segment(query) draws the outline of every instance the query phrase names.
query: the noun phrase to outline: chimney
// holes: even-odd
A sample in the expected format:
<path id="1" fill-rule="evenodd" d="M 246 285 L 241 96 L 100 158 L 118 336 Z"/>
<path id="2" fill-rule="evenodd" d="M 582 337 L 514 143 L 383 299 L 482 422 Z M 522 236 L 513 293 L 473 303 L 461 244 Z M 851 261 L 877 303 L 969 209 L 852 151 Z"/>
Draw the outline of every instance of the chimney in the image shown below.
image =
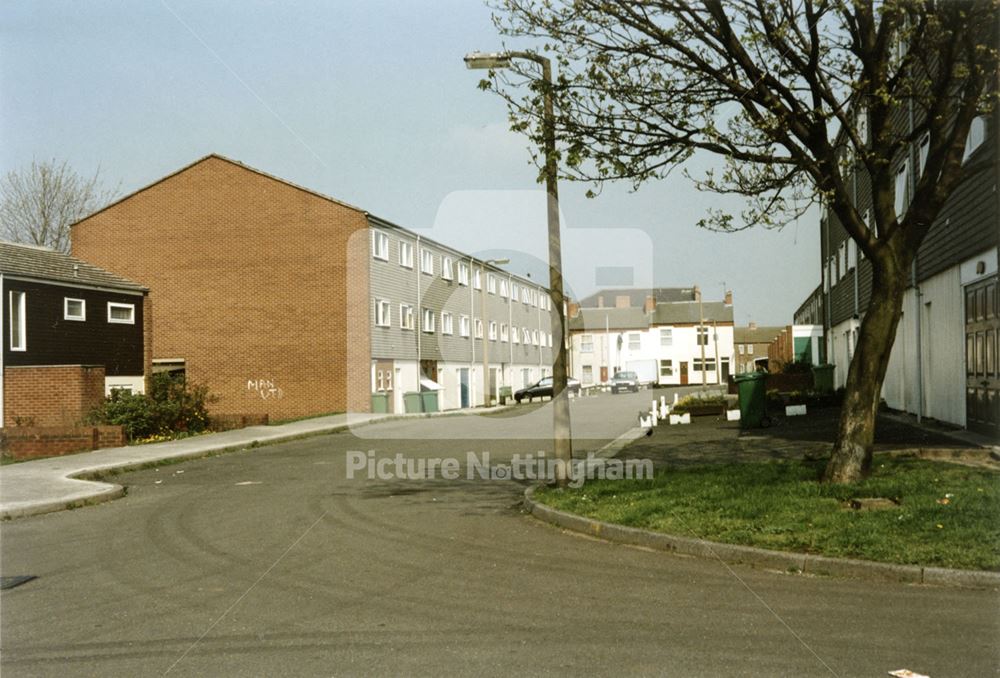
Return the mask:
<path id="1" fill-rule="evenodd" d="M 733 306 L 733 294 L 732 290 L 726 290 L 725 295 L 724 302 L 726 306 Z"/>
<path id="2" fill-rule="evenodd" d="M 580 311 L 579 303 L 570 301 L 567 305 L 567 316 L 570 318 L 574 318 L 578 316 Z"/>
<path id="3" fill-rule="evenodd" d="M 597 299 L 597 307 L 599 308 L 603 308 L 604 306 L 604 299 L 603 295 L 599 295 Z"/>
<path id="4" fill-rule="evenodd" d="M 615 301 L 615 308 L 629 308 L 631 305 L 631 297 L 628 295 L 617 295 Z"/>
<path id="5" fill-rule="evenodd" d="M 74 263 L 73 267 L 73 271 L 74 277 L 79 277 L 79 265 Z"/>
<path id="6" fill-rule="evenodd" d="M 701 299 L 701 293 L 700 288 L 698 285 L 694 285 L 696 286 L 693 286 L 693 291 L 694 301 L 700 301 Z"/>
<path id="7" fill-rule="evenodd" d="M 750 330 L 755 330 L 757 329 L 757 325 L 754 321 L 750 321 L 748 326 Z"/>
<path id="8" fill-rule="evenodd" d="M 650 313 L 654 312 L 656 308 L 656 304 L 655 297 L 651 295 L 645 297 L 644 313 Z"/>

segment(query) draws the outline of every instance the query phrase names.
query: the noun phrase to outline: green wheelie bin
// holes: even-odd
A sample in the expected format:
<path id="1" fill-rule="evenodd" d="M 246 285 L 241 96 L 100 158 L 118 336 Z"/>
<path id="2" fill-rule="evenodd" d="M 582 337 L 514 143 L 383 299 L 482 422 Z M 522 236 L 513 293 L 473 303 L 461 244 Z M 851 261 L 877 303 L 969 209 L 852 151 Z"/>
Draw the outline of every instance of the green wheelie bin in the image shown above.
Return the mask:
<path id="1" fill-rule="evenodd" d="M 740 414 L 740 425 L 742 429 L 760 428 L 770 426 L 770 419 L 766 413 L 766 372 L 752 372 L 735 375 L 733 380 L 737 383 Z"/>

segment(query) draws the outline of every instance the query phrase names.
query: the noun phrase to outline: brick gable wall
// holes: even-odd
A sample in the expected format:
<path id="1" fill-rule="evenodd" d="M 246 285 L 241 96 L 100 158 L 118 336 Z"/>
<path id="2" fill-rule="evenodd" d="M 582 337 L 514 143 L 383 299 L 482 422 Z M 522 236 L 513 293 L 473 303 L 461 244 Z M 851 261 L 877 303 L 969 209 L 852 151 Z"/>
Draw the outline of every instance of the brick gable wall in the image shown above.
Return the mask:
<path id="1" fill-rule="evenodd" d="M 356 408 L 367 403 L 369 388 L 366 378 L 363 393 L 348 398 L 347 350 L 349 310 L 348 287 L 367 290 L 367 269 L 349 272 L 348 255 L 351 235 L 368 227 L 364 213 L 212 156 L 73 226 L 72 254 L 150 287 L 152 300 L 152 359 L 185 359 L 189 378 L 206 384 L 219 399 L 213 411 L 266 414 L 273 420 Z M 368 341 L 356 333 L 351 341 Z"/>
<path id="2" fill-rule="evenodd" d="M 5 367 L 3 377 L 4 427 L 31 426 L 72 426 L 77 424 L 95 407 L 104 400 L 105 370 L 103 366 L 60 365 L 56 366 L 39 366 Z"/>

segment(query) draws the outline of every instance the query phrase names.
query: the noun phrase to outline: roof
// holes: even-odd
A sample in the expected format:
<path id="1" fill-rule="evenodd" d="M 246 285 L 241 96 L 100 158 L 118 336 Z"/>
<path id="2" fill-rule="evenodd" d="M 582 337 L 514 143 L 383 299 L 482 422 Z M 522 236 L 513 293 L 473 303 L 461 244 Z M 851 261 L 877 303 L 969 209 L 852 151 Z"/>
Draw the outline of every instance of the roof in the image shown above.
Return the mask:
<path id="1" fill-rule="evenodd" d="M 703 318 L 706 323 L 717 322 L 733 322 L 733 307 L 722 302 L 705 302 L 701 304 L 689 301 L 657 304 L 653 319 L 653 324 L 658 325 L 689 324 L 698 324 Z"/>
<path id="2" fill-rule="evenodd" d="M 682 288 L 658 287 L 656 288 L 606 288 L 592 294 L 580 300 L 579 304 L 581 308 L 604 308 L 616 306 L 616 299 L 620 296 L 629 296 L 629 306 L 642 308 L 648 296 L 653 296 L 657 303 L 662 303 L 692 301 L 696 300 L 694 287 Z"/>
<path id="3" fill-rule="evenodd" d="M 604 330 L 605 328 L 618 330 L 633 329 L 646 329 L 649 325 L 648 314 L 644 313 L 642 308 L 585 308 L 580 310 L 579 315 L 569 319 L 568 324 L 570 331 L 588 330 Z"/>
<path id="4" fill-rule="evenodd" d="M 769 343 L 775 339 L 781 331 L 787 328 L 780 326 L 760 326 L 752 328 L 746 326 L 734 327 L 734 343 Z"/>
<path id="5" fill-rule="evenodd" d="M 64 253 L 42 247 L 4 242 L 0 241 L 0 274 L 24 277 L 41 280 L 142 292 L 149 291 L 146 287 Z"/>

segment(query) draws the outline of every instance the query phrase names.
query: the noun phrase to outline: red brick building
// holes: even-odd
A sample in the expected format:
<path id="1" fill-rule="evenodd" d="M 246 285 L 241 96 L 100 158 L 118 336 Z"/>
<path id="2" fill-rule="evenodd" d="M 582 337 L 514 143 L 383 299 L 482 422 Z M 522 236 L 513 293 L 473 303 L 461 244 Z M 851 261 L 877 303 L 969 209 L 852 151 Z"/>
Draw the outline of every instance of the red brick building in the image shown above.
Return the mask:
<path id="1" fill-rule="evenodd" d="M 206 384 L 219 399 L 212 409 L 217 412 L 268 414 L 272 420 L 325 412 L 362 411 L 369 409 L 369 361 L 348 360 L 348 355 L 368 355 L 368 215 L 362 210 L 216 155 L 210 155 L 124 198 L 73 226 L 73 254 L 118 272 L 153 290 L 153 371 L 183 369 L 189 379 Z"/>

